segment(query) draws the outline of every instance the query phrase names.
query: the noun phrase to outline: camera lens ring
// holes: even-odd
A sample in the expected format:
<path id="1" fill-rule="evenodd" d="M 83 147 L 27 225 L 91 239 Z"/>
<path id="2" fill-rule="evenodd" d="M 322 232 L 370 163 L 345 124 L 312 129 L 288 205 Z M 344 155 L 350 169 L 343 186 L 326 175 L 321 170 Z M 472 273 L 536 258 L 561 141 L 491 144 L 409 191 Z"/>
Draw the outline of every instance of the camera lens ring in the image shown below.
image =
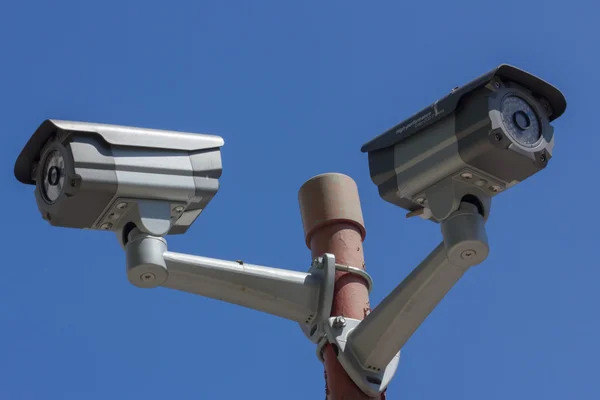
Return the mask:
<path id="1" fill-rule="evenodd" d="M 522 147 L 530 149 L 536 147 L 543 141 L 542 122 L 536 110 L 535 106 L 518 93 L 510 92 L 503 97 L 500 104 L 500 113 L 504 128 L 509 137 L 517 144 Z"/>
<path id="2" fill-rule="evenodd" d="M 50 205 L 56 203 L 64 191 L 66 174 L 65 171 L 65 159 L 64 154 L 59 146 L 50 146 L 45 152 L 41 163 L 39 186 L 40 193 L 43 200 Z"/>

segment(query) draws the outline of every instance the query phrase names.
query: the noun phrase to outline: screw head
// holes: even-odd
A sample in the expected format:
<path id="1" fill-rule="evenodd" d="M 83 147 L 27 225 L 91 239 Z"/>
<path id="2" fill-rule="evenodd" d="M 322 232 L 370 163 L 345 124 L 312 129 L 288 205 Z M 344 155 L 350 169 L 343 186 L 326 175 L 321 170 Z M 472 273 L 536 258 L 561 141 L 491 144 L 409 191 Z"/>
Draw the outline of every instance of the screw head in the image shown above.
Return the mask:
<path id="1" fill-rule="evenodd" d="M 499 87 L 500 89 L 500 83 L 499 82 L 495 82 L 494 85 L 494 87 L 498 89 Z"/>
<path id="2" fill-rule="evenodd" d="M 114 221 L 119 219 L 120 217 L 121 216 L 117 213 L 113 213 L 109 214 L 107 218 Z"/>
<path id="3" fill-rule="evenodd" d="M 322 257 L 318 257 L 314 259 L 313 258 L 311 265 L 313 267 L 319 269 L 323 267 L 323 259 Z"/>
<path id="4" fill-rule="evenodd" d="M 473 177 L 472 173 L 468 172 L 466 172 L 461 174 L 461 178 L 466 179 L 464 180 L 469 180 L 473 178 Z"/>
<path id="5" fill-rule="evenodd" d="M 336 328 L 342 328 L 346 325 L 346 321 L 344 317 L 340 316 L 337 316 L 333 322 L 333 327 Z"/>
<path id="6" fill-rule="evenodd" d="M 149 273 L 149 272 L 141 275 L 140 278 L 142 282 L 151 282 L 155 279 L 155 275 L 153 273 Z"/>
<path id="7" fill-rule="evenodd" d="M 490 187 L 490 190 L 495 193 L 497 193 L 501 191 L 502 191 L 502 187 L 498 185 L 494 185 Z"/>
<path id="8" fill-rule="evenodd" d="M 547 159 L 545 154 L 543 154 L 540 156 L 540 160 L 543 162 L 547 161 L 545 160 Z"/>
<path id="9" fill-rule="evenodd" d="M 104 230 L 108 230 L 112 229 L 113 226 L 112 223 L 105 223 L 100 226 L 100 229 Z"/>
<path id="10" fill-rule="evenodd" d="M 177 212 L 175 213 L 180 213 L 184 211 L 184 207 L 182 206 L 178 206 L 173 209 L 173 211 Z"/>
<path id="11" fill-rule="evenodd" d="M 416 203 L 420 205 L 424 205 L 426 200 L 424 197 L 420 197 L 415 200 Z"/>
<path id="12" fill-rule="evenodd" d="M 497 141 L 501 141 L 502 139 L 502 135 L 500 133 L 496 133 L 494 136 L 494 139 Z"/>
<path id="13" fill-rule="evenodd" d="M 466 250 L 461 253 L 461 258 L 466 260 L 471 259 L 477 254 L 475 250 Z"/>
<path id="14" fill-rule="evenodd" d="M 117 209 L 122 210 L 128 207 L 128 203 L 124 202 L 120 202 L 122 203 L 118 203 L 116 207 Z"/>

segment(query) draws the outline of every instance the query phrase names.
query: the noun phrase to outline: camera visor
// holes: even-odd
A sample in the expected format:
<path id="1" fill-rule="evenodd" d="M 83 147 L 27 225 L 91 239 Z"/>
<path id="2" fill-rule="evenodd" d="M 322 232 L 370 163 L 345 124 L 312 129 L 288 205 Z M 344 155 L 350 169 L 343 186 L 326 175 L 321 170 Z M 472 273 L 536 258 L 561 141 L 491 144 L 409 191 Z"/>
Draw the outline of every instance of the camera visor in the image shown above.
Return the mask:
<path id="1" fill-rule="evenodd" d="M 501 113 L 503 122 L 508 134 L 520 145 L 526 147 L 533 147 L 538 144 L 541 139 L 541 132 L 539 120 L 534 110 L 525 100 L 518 96 L 514 95 L 509 95 L 502 100 Z"/>

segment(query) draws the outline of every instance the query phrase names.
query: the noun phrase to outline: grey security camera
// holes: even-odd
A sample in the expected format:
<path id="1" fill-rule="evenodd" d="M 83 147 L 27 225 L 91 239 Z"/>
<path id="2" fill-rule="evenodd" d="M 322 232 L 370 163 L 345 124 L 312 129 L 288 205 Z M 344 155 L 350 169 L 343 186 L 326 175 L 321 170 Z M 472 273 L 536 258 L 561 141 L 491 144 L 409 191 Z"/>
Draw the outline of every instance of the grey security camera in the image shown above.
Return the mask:
<path id="1" fill-rule="evenodd" d="M 73 228 L 107 230 L 121 232 L 136 226 L 140 231 L 159 236 L 184 233 L 216 194 L 222 169 L 220 148 L 225 143 L 221 137 L 214 136 L 81 122 L 46 120 L 39 126 L 22 151 L 16 162 L 15 175 L 20 182 L 36 186 L 35 195 L 38 207 L 44 219 L 54 226 Z"/>
<path id="2" fill-rule="evenodd" d="M 554 141 L 553 127 L 549 123 L 563 114 L 566 108 L 566 99 L 559 90 L 542 80 L 518 68 L 508 65 L 501 66 L 461 87 L 365 144 L 361 150 L 368 153 L 371 178 L 378 187 L 380 195 L 384 200 L 425 218 L 440 222 L 458 209 L 462 200 L 476 203 L 486 218 L 491 198 L 545 168 L 552 156 Z"/>

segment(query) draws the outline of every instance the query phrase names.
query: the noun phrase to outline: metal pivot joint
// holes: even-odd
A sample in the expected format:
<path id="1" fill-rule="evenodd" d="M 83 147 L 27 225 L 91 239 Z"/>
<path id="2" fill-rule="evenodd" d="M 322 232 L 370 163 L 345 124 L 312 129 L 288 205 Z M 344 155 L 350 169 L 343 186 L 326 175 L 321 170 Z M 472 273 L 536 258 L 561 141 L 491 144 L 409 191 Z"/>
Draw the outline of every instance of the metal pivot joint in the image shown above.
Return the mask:
<path id="1" fill-rule="evenodd" d="M 400 350 L 421 324 L 469 268 L 484 261 L 489 252 L 483 217 L 475 205 L 463 201 L 459 209 L 442 222 L 441 227 L 444 241 L 362 321 L 354 319 L 337 317 L 329 318 L 325 326 L 326 337 L 319 344 L 318 355 L 327 342 L 334 345 L 337 351 L 337 358 L 355 384 L 367 395 L 375 397 L 384 391 L 397 370 L 400 356 Z"/>

